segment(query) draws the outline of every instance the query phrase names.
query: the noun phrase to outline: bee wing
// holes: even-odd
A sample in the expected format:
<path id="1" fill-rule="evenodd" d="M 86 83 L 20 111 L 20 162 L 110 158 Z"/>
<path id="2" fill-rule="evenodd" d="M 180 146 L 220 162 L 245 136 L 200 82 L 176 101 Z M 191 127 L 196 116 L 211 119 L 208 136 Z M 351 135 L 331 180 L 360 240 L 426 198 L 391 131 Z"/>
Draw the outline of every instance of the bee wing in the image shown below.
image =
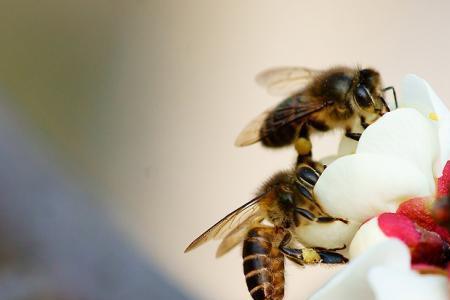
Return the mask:
<path id="1" fill-rule="evenodd" d="M 294 94 L 302 90 L 311 80 L 313 78 L 322 72 L 322 71 L 301 67 L 276 67 L 264 71 L 258 74 L 255 79 L 258 84 L 263 87 L 266 88 L 269 94 L 277 96 L 289 96 Z"/>
<path id="2" fill-rule="evenodd" d="M 257 142 L 261 139 L 260 132 L 263 125 L 268 116 L 275 110 L 275 107 L 271 107 L 259 115 L 250 122 L 246 126 L 239 134 L 235 141 L 235 146 L 242 147 L 240 146 L 245 146 L 253 144 Z"/>
<path id="3" fill-rule="evenodd" d="M 246 220 L 241 223 L 234 229 L 223 239 L 218 248 L 216 253 L 216 257 L 220 257 L 225 254 L 233 248 L 243 240 L 246 236 L 249 228 L 252 228 L 255 224 L 259 223 L 265 218 L 259 215 L 250 215 Z"/>
<path id="4" fill-rule="evenodd" d="M 191 243 L 185 250 L 186 253 L 200 246 L 206 242 L 214 239 L 218 239 L 222 238 L 226 235 L 233 231 L 240 226 L 243 228 L 251 223 L 247 222 L 249 218 L 258 216 L 263 219 L 265 216 L 264 210 L 260 208 L 260 202 L 265 199 L 266 193 L 253 199 L 229 214 L 222 219 L 202 234 Z"/>
<path id="5" fill-rule="evenodd" d="M 277 133 L 279 129 L 289 124 L 305 117 L 325 107 L 329 103 L 324 102 L 319 99 L 314 99 L 310 97 L 302 96 L 303 100 L 289 106 L 279 106 L 266 110 L 250 122 L 239 134 L 235 141 L 235 146 L 241 147 L 253 144 L 259 141 L 263 138 Z M 263 131 L 262 129 L 267 119 L 272 116 L 276 116 L 277 121 L 273 120 L 270 126 L 266 126 Z"/>

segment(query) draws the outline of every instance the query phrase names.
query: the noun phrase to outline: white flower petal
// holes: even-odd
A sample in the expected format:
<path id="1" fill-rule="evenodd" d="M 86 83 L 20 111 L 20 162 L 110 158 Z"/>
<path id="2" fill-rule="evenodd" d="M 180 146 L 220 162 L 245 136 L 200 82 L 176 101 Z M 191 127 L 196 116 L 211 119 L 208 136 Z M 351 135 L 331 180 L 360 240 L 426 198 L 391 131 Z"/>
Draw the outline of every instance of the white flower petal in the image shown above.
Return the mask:
<path id="1" fill-rule="evenodd" d="M 429 84 L 423 79 L 416 75 L 412 74 L 407 74 L 402 82 L 402 96 L 400 100 L 400 107 L 404 107 L 415 108 L 425 116 L 429 118 L 430 114 L 436 113 L 438 117 L 445 117 L 450 118 L 450 112 L 446 106 L 442 101 L 436 94 Z"/>
<path id="2" fill-rule="evenodd" d="M 296 228 L 295 233 L 298 241 L 300 241 L 303 245 L 308 247 L 337 248 L 349 245 L 356 231 L 358 230 L 360 223 L 349 222 L 348 224 L 338 221 L 331 223 L 319 223 L 315 222 L 306 225 L 302 225 Z"/>
<path id="3" fill-rule="evenodd" d="M 427 178 L 420 170 L 408 161 L 390 156 L 365 153 L 345 156 L 340 158 L 328 166 L 319 178 L 314 188 L 314 192 L 318 202 L 327 213 L 334 216 L 361 223 L 383 212 L 394 212 L 403 201 L 413 197 L 432 195 Z"/>
<path id="4" fill-rule="evenodd" d="M 344 135 L 341 140 L 339 146 L 338 151 L 338 155 L 341 156 L 352 154 L 354 154 L 355 153 L 357 148 L 358 142 L 354 140 L 349 138 Z M 362 131 L 363 130 L 359 131 L 362 132 Z"/>
<path id="5" fill-rule="evenodd" d="M 402 108 L 386 114 L 376 122 L 367 128 L 362 135 L 357 148 L 356 153 L 372 153 L 381 154 L 401 159 L 407 160 L 416 165 L 427 178 L 432 192 L 435 190 L 435 183 L 433 173 L 433 164 L 438 154 L 438 141 L 435 129 L 429 120 L 422 116 L 418 111 L 408 108 Z M 386 176 L 391 175 L 386 172 Z"/>
<path id="6" fill-rule="evenodd" d="M 422 275 L 410 269 L 406 269 L 390 266 L 378 266 L 370 269 L 368 276 L 370 286 L 371 286 L 377 300 L 421 300 L 425 299 L 442 300 L 448 300 L 447 277 L 440 275 Z"/>
<path id="7" fill-rule="evenodd" d="M 442 120 L 439 128 L 438 132 L 440 147 L 439 157 L 436 161 L 434 168 L 434 173 L 436 178 L 441 177 L 444 168 L 446 164 L 450 159 L 450 117 L 446 120 Z"/>
<path id="8" fill-rule="evenodd" d="M 444 165 L 450 158 L 450 112 L 444 103 L 440 99 L 426 81 L 416 75 L 410 74 L 404 78 L 402 85 L 402 96 L 400 100 L 400 106 L 414 108 L 421 112 L 426 117 L 437 117 L 437 120 L 433 122 L 438 129 L 439 145 L 439 156 L 435 162 L 434 171 L 435 177 L 441 177 Z"/>
<path id="9" fill-rule="evenodd" d="M 424 80 L 417 76 L 413 74 L 409 74 L 404 77 L 401 86 L 401 96 L 399 100 L 399 106 L 402 107 L 413 108 L 417 110 L 425 116 L 428 117 L 430 113 L 434 113 L 435 111 L 433 105 L 431 101 L 431 96 L 429 92 L 430 89 L 428 85 Z"/>
<path id="10" fill-rule="evenodd" d="M 338 300 L 351 299 L 362 299 L 366 300 L 375 299 L 374 295 L 368 281 L 368 272 L 373 266 L 387 265 L 403 269 L 410 268 L 410 258 L 409 249 L 403 243 L 396 239 L 390 239 L 385 242 L 379 244 L 371 248 L 362 255 L 351 261 L 346 268 L 341 271 L 313 295 L 309 300 L 325 300 L 334 299 Z"/>
<path id="11" fill-rule="evenodd" d="M 323 157 L 320 158 L 320 160 L 324 165 L 328 165 L 338 158 L 346 155 L 355 154 L 358 142 L 353 139 L 346 137 L 343 130 L 335 130 L 334 136 L 337 137 L 336 142 L 339 141 L 338 149 L 336 154 Z M 364 130 L 360 123 L 360 119 L 357 119 L 352 127 L 352 132 L 363 132 Z M 323 145 L 326 146 L 328 145 Z"/>
<path id="12" fill-rule="evenodd" d="M 333 162 L 341 156 L 335 155 L 331 155 L 329 156 L 324 157 L 319 160 L 322 164 L 326 166 L 331 164 Z"/>
<path id="13" fill-rule="evenodd" d="M 380 228 L 378 222 L 378 218 L 376 217 L 370 220 L 362 225 L 355 235 L 350 245 L 349 250 L 349 258 L 352 259 L 362 254 L 369 248 L 376 244 L 381 243 L 389 239 L 383 232 Z"/>

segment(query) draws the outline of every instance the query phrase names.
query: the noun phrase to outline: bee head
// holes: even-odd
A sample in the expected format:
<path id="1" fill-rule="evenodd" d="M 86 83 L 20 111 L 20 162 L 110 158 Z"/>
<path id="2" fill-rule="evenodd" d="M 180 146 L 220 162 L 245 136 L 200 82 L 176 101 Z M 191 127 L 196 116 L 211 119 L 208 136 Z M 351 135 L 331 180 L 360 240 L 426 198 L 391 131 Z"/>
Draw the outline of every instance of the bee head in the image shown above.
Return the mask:
<path id="1" fill-rule="evenodd" d="M 356 105 L 361 111 L 368 113 L 373 114 L 373 113 L 381 115 L 390 110 L 383 98 L 382 95 L 381 79 L 380 74 L 376 71 L 372 69 L 363 69 L 358 71 L 357 81 L 356 82 L 353 91 L 353 98 Z"/>

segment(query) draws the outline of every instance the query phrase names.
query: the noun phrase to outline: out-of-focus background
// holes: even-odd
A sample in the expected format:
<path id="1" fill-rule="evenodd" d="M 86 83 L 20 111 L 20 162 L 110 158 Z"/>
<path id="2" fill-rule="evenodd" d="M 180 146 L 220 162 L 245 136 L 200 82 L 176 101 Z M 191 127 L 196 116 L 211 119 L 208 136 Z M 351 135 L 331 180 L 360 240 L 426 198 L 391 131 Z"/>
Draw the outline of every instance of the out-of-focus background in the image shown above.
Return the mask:
<path id="1" fill-rule="evenodd" d="M 211 243 L 189 254 L 182 254 L 186 245 L 209 226 L 250 198 L 261 182 L 275 171 L 290 167 L 294 156 L 291 150 L 270 151 L 257 145 L 241 149 L 233 147 L 234 138 L 250 119 L 279 100 L 267 94 L 252 81 L 256 73 L 271 66 L 294 65 L 323 68 L 338 64 L 372 66 L 381 71 L 385 84 L 398 86 L 404 74 L 415 73 L 427 80 L 444 100 L 450 99 L 449 71 L 450 67 L 450 4 L 446 1 L 232 1 L 60 0 L 24 1 L 2 0 L 0 4 L 0 117 L 0 299 L 248 299 L 238 248 L 219 260 L 213 258 L 217 244 Z M 332 268 L 314 267 L 302 269 L 288 265 L 286 299 L 305 299 L 334 272 Z M 317 157 L 334 152 L 335 142 L 316 141 Z"/>

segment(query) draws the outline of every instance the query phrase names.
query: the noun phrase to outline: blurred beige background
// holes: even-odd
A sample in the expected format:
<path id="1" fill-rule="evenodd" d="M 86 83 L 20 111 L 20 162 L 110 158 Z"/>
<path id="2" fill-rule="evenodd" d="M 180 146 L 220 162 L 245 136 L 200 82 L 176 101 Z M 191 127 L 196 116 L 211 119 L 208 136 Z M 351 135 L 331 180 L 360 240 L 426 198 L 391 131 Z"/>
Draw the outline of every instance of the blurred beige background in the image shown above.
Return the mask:
<path id="1" fill-rule="evenodd" d="M 109 203 L 124 231 L 131 235 L 142 251 L 153 257 L 174 281 L 198 299 L 244 299 L 248 297 L 243 276 L 239 248 L 218 261 L 214 257 L 216 244 L 212 243 L 189 254 L 183 254 L 184 247 L 202 231 L 248 199 L 263 180 L 277 170 L 289 167 L 295 156 L 290 150 L 270 151 L 257 146 L 241 149 L 233 148 L 234 138 L 247 122 L 264 109 L 280 100 L 269 96 L 253 82 L 254 75 L 262 69 L 280 65 L 301 65 L 316 68 L 325 68 L 337 64 L 371 66 L 378 68 L 387 84 L 397 86 L 405 74 L 412 72 L 426 79 L 443 99 L 450 99 L 449 73 L 450 67 L 450 3 L 443 1 L 261 1 L 100 1 L 21 1 L 3 0 L 0 5 L 2 47 L 0 47 L 0 86 L 40 138 L 56 150 L 67 169 L 89 184 L 97 193 L 115 199 Z M 330 268 L 299 268 L 289 265 L 287 272 L 287 299 L 303 299 L 318 287 L 331 272 Z M 323 142 L 318 156 L 333 152 L 335 143 Z"/>

